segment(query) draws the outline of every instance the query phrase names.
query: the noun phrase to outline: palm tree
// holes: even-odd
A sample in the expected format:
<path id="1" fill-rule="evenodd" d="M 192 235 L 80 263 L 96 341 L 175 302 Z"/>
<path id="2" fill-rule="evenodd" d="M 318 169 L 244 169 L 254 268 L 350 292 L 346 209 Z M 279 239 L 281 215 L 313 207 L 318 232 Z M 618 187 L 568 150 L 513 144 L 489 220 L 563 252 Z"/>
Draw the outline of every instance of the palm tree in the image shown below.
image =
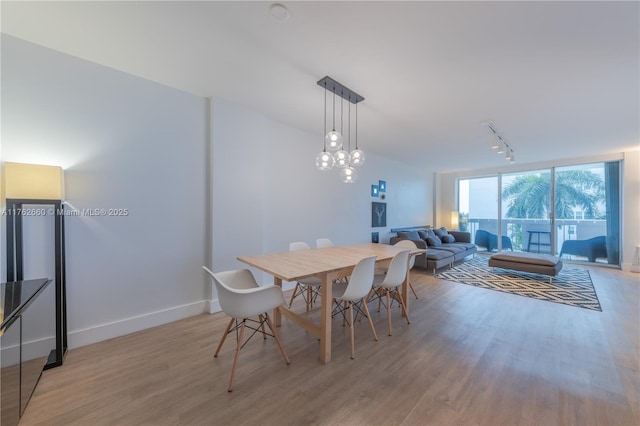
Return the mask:
<path id="1" fill-rule="evenodd" d="M 603 180 L 595 173 L 584 170 L 567 170 L 556 173 L 555 219 L 573 219 L 575 208 L 581 208 L 587 218 L 593 219 L 601 217 L 599 205 L 605 200 L 605 190 Z M 549 218 L 549 208 L 551 204 L 550 173 L 523 175 L 504 188 L 502 194 L 503 200 L 509 201 L 509 206 L 505 216 L 511 218 L 526 218 L 545 219 Z"/>

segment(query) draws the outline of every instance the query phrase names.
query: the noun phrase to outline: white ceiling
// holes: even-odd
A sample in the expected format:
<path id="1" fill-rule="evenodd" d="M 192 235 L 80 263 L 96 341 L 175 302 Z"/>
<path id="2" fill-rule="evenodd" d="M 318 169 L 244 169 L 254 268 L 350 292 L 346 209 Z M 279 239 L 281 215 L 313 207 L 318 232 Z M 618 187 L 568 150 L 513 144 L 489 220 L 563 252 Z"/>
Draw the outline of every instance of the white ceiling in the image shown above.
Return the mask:
<path id="1" fill-rule="evenodd" d="M 258 111 L 278 121 L 318 134 L 318 152 L 322 145 L 323 90 L 315 83 L 327 74 L 366 98 L 359 106 L 359 147 L 410 164 L 444 170 L 496 167 L 507 163 L 490 149 L 489 130 L 478 123 L 490 118 L 514 150 L 518 164 L 621 152 L 640 148 L 640 3 L 634 2 L 311 2 L 284 2 L 292 17 L 285 23 L 274 22 L 269 13 L 270 2 L 1 2 L 2 32 L 60 51 L 199 95 L 223 98 Z"/>

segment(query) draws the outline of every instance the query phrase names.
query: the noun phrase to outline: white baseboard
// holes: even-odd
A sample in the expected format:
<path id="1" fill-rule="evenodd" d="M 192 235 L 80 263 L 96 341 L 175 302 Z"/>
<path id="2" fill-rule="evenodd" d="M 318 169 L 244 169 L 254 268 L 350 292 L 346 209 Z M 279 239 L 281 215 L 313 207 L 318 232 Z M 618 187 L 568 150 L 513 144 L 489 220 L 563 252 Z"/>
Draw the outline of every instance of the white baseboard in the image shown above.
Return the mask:
<path id="1" fill-rule="evenodd" d="M 68 335 L 68 346 L 70 349 L 75 348 L 121 336 L 153 327 L 204 313 L 214 313 L 222 311 L 217 299 L 197 302 L 124 319 L 79 330 L 69 330 Z M 289 283 L 285 282 L 282 286 L 284 291 L 294 288 L 294 283 Z"/>
<path id="2" fill-rule="evenodd" d="M 213 314 L 214 313 L 222 311 L 218 300 L 217 299 L 213 299 L 209 301 L 209 313 Z"/>
<path id="3" fill-rule="evenodd" d="M 70 330 L 68 333 L 68 348 L 75 348 L 121 336 L 153 327 L 165 324 L 207 312 L 208 305 L 207 301 L 198 301 L 190 304 L 174 307 L 160 311 L 153 312 L 124 319 L 79 330 Z"/>
<path id="4" fill-rule="evenodd" d="M 640 268 L 636 265 L 633 265 L 632 262 L 624 262 L 621 267 L 623 271 L 640 272 Z"/>

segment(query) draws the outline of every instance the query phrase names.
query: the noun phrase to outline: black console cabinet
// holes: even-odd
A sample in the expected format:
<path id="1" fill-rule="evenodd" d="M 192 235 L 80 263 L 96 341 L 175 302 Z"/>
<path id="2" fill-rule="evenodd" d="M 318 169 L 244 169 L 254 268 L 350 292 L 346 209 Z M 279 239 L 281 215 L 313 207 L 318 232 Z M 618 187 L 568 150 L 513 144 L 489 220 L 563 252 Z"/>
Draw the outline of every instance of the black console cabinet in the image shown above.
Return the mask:
<path id="1" fill-rule="evenodd" d="M 36 310 L 43 303 L 47 305 L 50 312 L 55 312 L 55 299 L 47 300 L 41 300 L 51 279 L 37 279 L 5 283 L 0 283 L 0 316 L 2 321 L 0 327 L 0 380 L 1 384 L 0 405 L 0 425 L 5 426 L 17 425 L 37 384 L 41 374 L 48 361 L 50 348 L 46 348 L 35 354 L 23 351 L 23 343 L 30 341 L 29 331 L 34 321 L 54 321 L 53 318 L 42 318 Z"/>

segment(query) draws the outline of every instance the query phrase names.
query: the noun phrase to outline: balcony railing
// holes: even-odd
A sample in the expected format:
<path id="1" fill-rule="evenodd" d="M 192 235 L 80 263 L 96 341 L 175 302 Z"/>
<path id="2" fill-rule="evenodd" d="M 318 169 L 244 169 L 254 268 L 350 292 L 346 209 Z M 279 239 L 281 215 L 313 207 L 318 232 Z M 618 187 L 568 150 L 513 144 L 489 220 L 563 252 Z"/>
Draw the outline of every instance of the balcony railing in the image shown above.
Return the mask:
<path id="1" fill-rule="evenodd" d="M 586 240 L 594 237 L 607 235 L 606 220 L 572 219 L 561 219 L 555 221 L 555 233 L 556 239 L 555 248 L 552 252 L 551 229 L 550 220 L 538 219 L 518 219 L 508 218 L 501 221 L 501 234 L 510 238 L 514 251 L 530 251 L 534 252 L 559 254 L 565 240 Z M 473 240 L 477 230 L 481 229 L 497 235 L 498 231 L 498 219 L 482 219 L 470 218 L 466 224 L 461 223 L 461 229 L 470 232 Z M 581 257 L 574 260 L 582 260 Z"/>

